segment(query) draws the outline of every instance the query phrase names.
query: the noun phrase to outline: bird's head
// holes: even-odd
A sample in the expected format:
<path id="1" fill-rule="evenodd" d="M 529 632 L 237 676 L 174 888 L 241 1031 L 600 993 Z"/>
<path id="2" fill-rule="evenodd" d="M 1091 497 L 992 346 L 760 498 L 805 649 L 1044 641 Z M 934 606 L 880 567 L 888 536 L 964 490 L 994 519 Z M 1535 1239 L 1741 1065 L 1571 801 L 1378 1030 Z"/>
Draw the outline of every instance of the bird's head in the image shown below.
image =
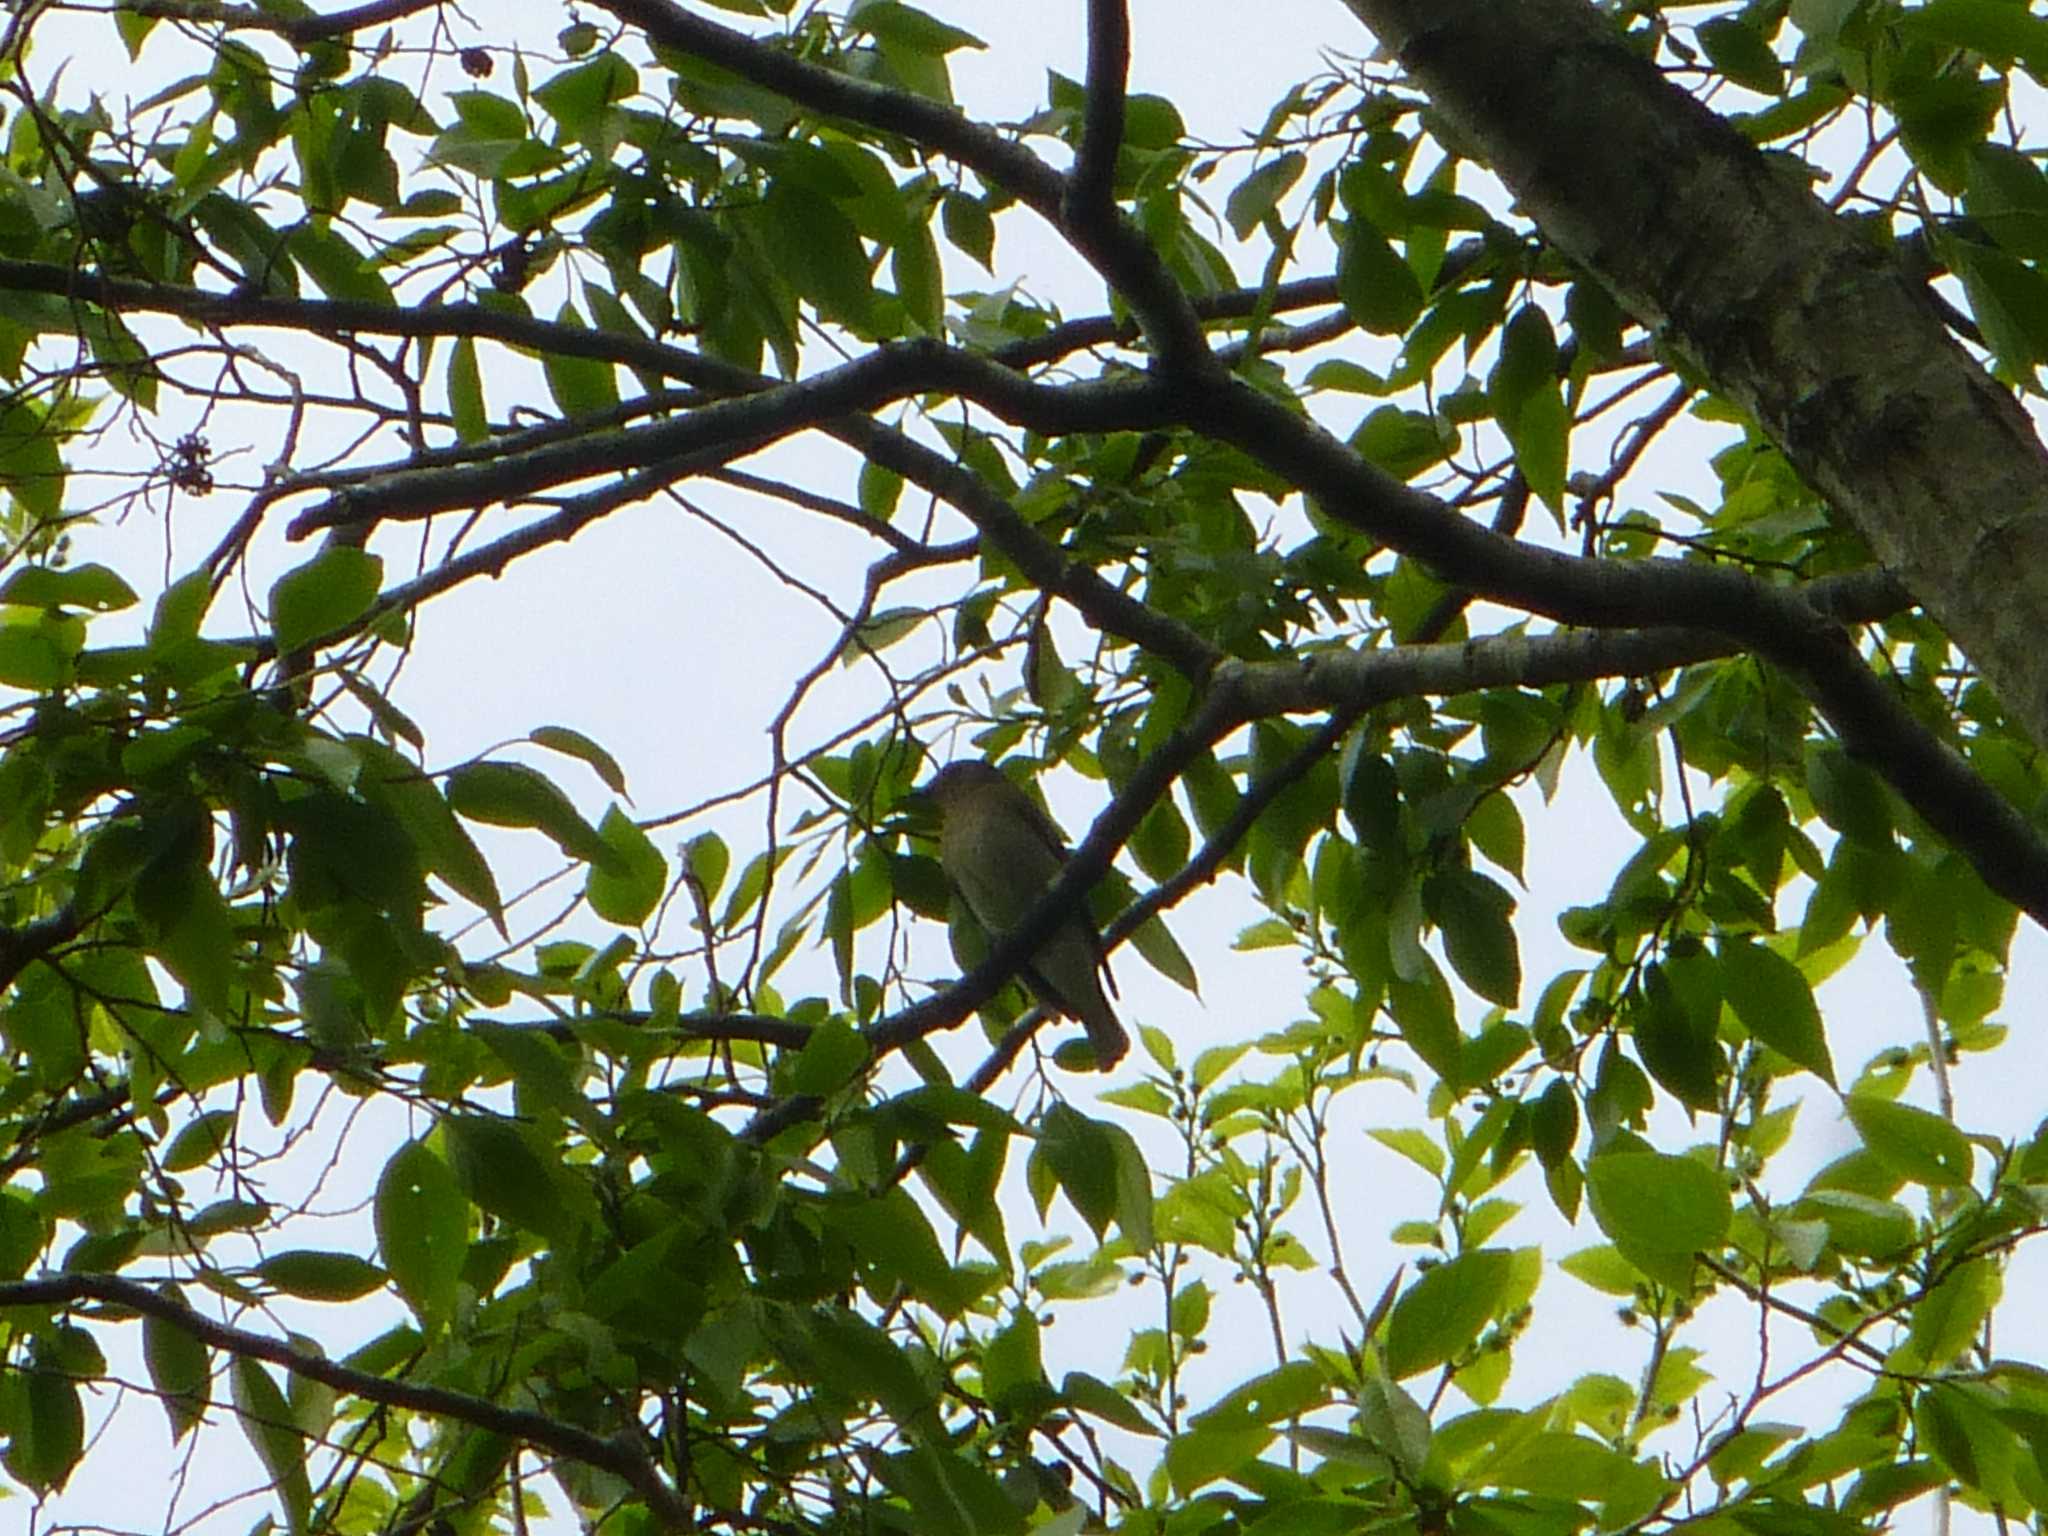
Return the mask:
<path id="1" fill-rule="evenodd" d="M 948 809 L 989 791 L 1013 788 L 1006 777 L 992 765 L 980 759 L 962 759 L 944 766 L 926 783 L 921 792 L 944 815 Z"/>

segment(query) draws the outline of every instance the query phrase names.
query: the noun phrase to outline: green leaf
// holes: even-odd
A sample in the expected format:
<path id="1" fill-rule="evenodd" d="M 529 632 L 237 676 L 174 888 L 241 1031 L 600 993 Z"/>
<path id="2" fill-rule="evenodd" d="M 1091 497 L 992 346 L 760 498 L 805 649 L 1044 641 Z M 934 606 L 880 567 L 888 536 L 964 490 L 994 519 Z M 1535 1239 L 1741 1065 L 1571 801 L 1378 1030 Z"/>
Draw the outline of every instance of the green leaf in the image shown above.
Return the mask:
<path id="1" fill-rule="evenodd" d="M 1795 1218 L 1823 1221 L 1828 1230 L 1829 1242 L 1838 1252 L 1853 1257 L 1884 1261 L 1898 1257 L 1918 1239 L 1918 1223 L 1911 1211 L 1892 1201 L 1840 1189 L 1819 1189 L 1808 1192 L 1790 1210 Z"/>
<path id="2" fill-rule="evenodd" d="M 161 1165 L 167 1173 L 187 1172 L 227 1156 L 238 1114 L 230 1108 L 205 1112 L 186 1124 L 162 1153 Z"/>
<path id="3" fill-rule="evenodd" d="M 1999 362 L 2023 381 L 2030 380 L 2036 367 L 2048 357 L 2048 275 L 2007 252 L 1953 238 L 1940 243 L 1953 271 L 1961 278 L 1971 314 L 1976 319 Z"/>
<path id="4" fill-rule="evenodd" d="M 1062 1102 L 1048 1110 L 1040 1126 L 1031 1162 L 1049 1169 L 1077 1211 L 1100 1238 L 1120 1212 L 1120 1149 L 1110 1124 L 1088 1118 Z"/>
<path id="5" fill-rule="evenodd" d="M 1225 205 L 1225 217 L 1239 240 L 1247 239 L 1299 179 L 1307 163 L 1307 156 L 1299 151 L 1288 151 L 1256 168 L 1230 192 Z"/>
<path id="6" fill-rule="evenodd" d="M 458 439 L 465 444 L 484 442 L 491 434 L 474 337 L 458 337 L 451 351 L 447 382 L 450 412 Z"/>
<path id="7" fill-rule="evenodd" d="M 1809 983 L 1796 965 L 1770 948 L 1736 936 L 1723 935 L 1718 950 L 1725 997 L 1732 1011 L 1754 1038 L 1834 1086 L 1836 1081 L 1823 1023 Z"/>
<path id="8" fill-rule="evenodd" d="M 860 1260 L 874 1272 L 879 1283 L 869 1286 L 874 1294 L 891 1294 L 899 1286 L 949 1320 L 958 1319 L 979 1293 L 980 1285 L 950 1265 L 928 1218 L 909 1193 L 899 1187 L 877 1196 L 855 1195 L 829 1202 L 823 1213 L 826 1227 L 846 1240 Z"/>
<path id="9" fill-rule="evenodd" d="M 1559 1267 L 1566 1273 L 1590 1287 L 1605 1294 L 1623 1297 L 1634 1297 L 1640 1286 L 1640 1276 L 1636 1267 L 1629 1262 L 1620 1249 L 1612 1245 L 1602 1244 L 1573 1252 L 1559 1260 Z"/>
<path id="10" fill-rule="evenodd" d="M 791 1353 L 811 1366 L 822 1383 L 855 1403 L 878 1401 L 899 1426 L 918 1436 L 930 1433 L 934 1390 L 908 1353 L 880 1328 L 840 1306 L 815 1310 L 803 1316 L 803 1336 L 790 1340 Z"/>
<path id="11" fill-rule="evenodd" d="M 387 282 L 355 247 L 329 226 L 310 221 L 297 225 L 286 242 L 291 256 L 329 299 L 392 306 L 396 300 Z"/>
<path id="12" fill-rule="evenodd" d="M 818 1024 L 788 1067 L 787 1091 L 808 1096 L 823 1096 L 846 1086 L 867 1064 L 873 1054 L 872 1048 L 860 1031 L 844 1018 L 832 1018 Z"/>
<path id="13" fill-rule="evenodd" d="M 613 853 L 612 867 L 592 866 L 586 881 L 586 895 L 593 911 L 606 921 L 624 927 L 637 927 L 654 911 L 668 884 L 667 862 L 642 829 L 615 805 L 608 809 L 597 831 Z"/>
<path id="14" fill-rule="evenodd" d="M 816 307 L 820 316 L 862 334 L 869 332 L 874 301 L 870 261 L 856 226 L 833 200 L 787 178 L 778 178 L 758 206 L 757 217 L 764 244 L 781 277 Z"/>
<path id="15" fill-rule="evenodd" d="M 2048 76 L 2048 20 L 2020 5 L 2001 0 L 1932 0 L 1927 4 L 1902 12 L 1890 20 L 1903 32 L 1994 57 L 2019 60 L 2038 77 Z"/>
<path id="16" fill-rule="evenodd" d="M 52 520 L 61 514 L 67 473 L 59 448 L 61 433 L 43 410 L 19 398 L 0 411 L 0 485 L 10 491 L 29 516 L 38 521 Z"/>
<path id="17" fill-rule="evenodd" d="M 1070 1406 L 1134 1434 L 1158 1436 L 1160 1431 L 1130 1399 L 1111 1385 L 1085 1372 L 1075 1371 L 1064 1376 L 1060 1388 L 1060 1395 Z"/>
<path id="18" fill-rule="evenodd" d="M 581 1093 L 565 1049 L 539 1030 L 479 1019 L 472 1026 L 497 1058 L 510 1069 L 516 1089 L 515 1106 L 521 1115 L 532 1116 L 551 1111 L 567 1116 L 597 1138 L 606 1135 L 604 1118 Z"/>
<path id="19" fill-rule="evenodd" d="M 1550 1082 L 1532 1106 L 1530 1124 L 1530 1144 L 1540 1163 L 1546 1170 L 1554 1168 L 1569 1158 L 1578 1136 L 1580 1117 L 1577 1097 L 1567 1079 L 1559 1077 Z"/>
<path id="20" fill-rule="evenodd" d="M 1439 417 L 1389 404 L 1374 408 L 1351 436 L 1350 443 L 1367 460 L 1397 479 L 1408 480 L 1443 460 L 1458 447 L 1459 433 Z"/>
<path id="21" fill-rule="evenodd" d="M 877 1458 L 872 1464 L 889 1490 L 908 1502 L 912 1529 L 935 1536 L 1011 1536 L 1024 1530 L 1026 1517 L 993 1474 L 983 1464 L 935 1443 L 923 1443 L 906 1450 Z"/>
<path id="22" fill-rule="evenodd" d="M 542 831 L 571 857 L 602 867 L 623 878 L 630 873 L 610 844 L 580 814 L 565 794 L 542 774 L 526 765 L 492 760 L 470 763 L 449 773 L 446 788 L 447 803 L 460 816 L 487 824 Z"/>
<path id="23" fill-rule="evenodd" d="M 1662 965 L 1652 964 L 1644 970 L 1640 991 L 1624 1006 L 1624 1015 L 1633 1034 L 1642 1065 L 1659 1084 L 1690 1109 L 1711 1112 L 1719 1108 L 1724 1061 L 1713 1026 L 1718 1004 L 1703 1018 L 1700 1010 L 1689 1009 Z"/>
<path id="24" fill-rule="evenodd" d="M 1429 1454 L 1433 1437 L 1428 1411 L 1396 1383 L 1377 1372 L 1367 1376 L 1359 1393 L 1358 1423 L 1368 1442 L 1388 1457 L 1407 1477 L 1418 1477 Z"/>
<path id="25" fill-rule="evenodd" d="M 1894 847 L 1892 815 L 1887 791 L 1874 771 L 1834 745 L 1809 745 L 1805 755 L 1806 787 L 1817 811 L 1831 827 L 1857 842 L 1880 850 Z"/>
<path id="26" fill-rule="evenodd" d="M 1895 91 L 1887 104 L 1898 120 L 1900 139 L 1917 166 L 1945 193 L 1960 194 L 1966 185 L 1970 152 L 1984 143 L 2006 98 L 2004 83 L 1971 78 L 1959 73 L 1948 73 L 1914 81 Z"/>
<path id="27" fill-rule="evenodd" d="M 1975 1258 L 1952 1269 L 1914 1306 L 1906 1349 L 1889 1363 L 1889 1368 L 1911 1374 L 1925 1374 L 1942 1370 L 1980 1339 L 1985 1321 L 2002 1294 L 2002 1277 L 1992 1261 Z"/>
<path id="28" fill-rule="evenodd" d="M 730 867 L 731 857 L 728 845 L 715 831 L 707 831 L 692 838 L 684 848 L 684 863 L 707 905 L 714 900 L 722 889 Z M 735 900 L 746 893 L 754 871 L 750 865 L 734 892 Z M 766 856 L 757 855 L 756 863 Z"/>
<path id="29" fill-rule="evenodd" d="M 1395 335 L 1405 333 L 1422 311 L 1426 299 L 1413 270 L 1397 255 L 1384 235 L 1364 220 L 1353 218 L 1344 228 L 1337 272 L 1338 293 L 1348 312 L 1367 330 L 1376 334 Z"/>
<path id="30" fill-rule="evenodd" d="M 891 272 L 906 313 L 924 335 L 942 338 L 945 298 L 939 254 L 928 224 L 919 221 L 911 227 L 894 246 L 891 253 Z"/>
<path id="31" fill-rule="evenodd" d="M 1922 1456 L 1902 1461 L 1865 1467 L 1841 1501 L 1841 1513 L 1864 1528 L 1871 1517 L 1914 1499 L 1948 1481 L 1948 1470 L 1934 1458 Z"/>
<path id="32" fill-rule="evenodd" d="M 299 1249 L 282 1251 L 264 1258 L 251 1271 L 271 1287 L 283 1293 L 309 1300 L 335 1303 L 355 1300 L 382 1288 L 387 1276 L 377 1265 L 353 1253 Z"/>
<path id="33" fill-rule="evenodd" d="M 413 1140 L 401 1147 L 384 1166 L 374 1197 L 373 1216 L 380 1255 L 394 1282 L 429 1334 L 448 1324 L 454 1314 L 470 1233 L 467 1207 L 453 1173 L 424 1141 Z"/>
<path id="34" fill-rule="evenodd" d="M 149 413 L 156 409 L 159 377 L 149 350 L 138 340 L 118 313 L 96 306 L 82 306 L 80 325 L 101 373 L 119 394 Z"/>
<path id="35" fill-rule="evenodd" d="M 236 943 L 232 914 L 207 868 L 194 856 L 181 858 L 177 849 L 152 861 L 136 878 L 132 902 L 156 956 L 186 988 L 190 1000 L 218 1019 L 230 1018 L 230 992 Z"/>
<path id="36" fill-rule="evenodd" d="M 1464 1042 L 1457 1024 L 1454 998 L 1433 964 L 1425 959 L 1426 975 L 1413 982 L 1394 976 L 1387 981 L 1388 1006 L 1405 1043 L 1447 1083 L 1460 1083 Z"/>
<path id="37" fill-rule="evenodd" d="M 961 49 L 983 50 L 987 46 L 979 37 L 898 0 L 872 0 L 854 9 L 848 19 L 850 29 L 927 54 L 942 56 Z"/>
<path id="38" fill-rule="evenodd" d="M 154 16 L 144 16 L 136 12 L 126 9 L 115 12 L 113 18 L 117 32 L 128 52 L 131 62 L 139 58 L 144 43 L 161 18 Z"/>
<path id="39" fill-rule="evenodd" d="M 239 1423 L 267 1474 L 269 1484 L 283 1502 L 288 1528 L 293 1534 L 307 1530 L 312 1500 L 303 1439 L 284 1395 L 267 1369 L 253 1358 L 238 1355 L 229 1366 L 231 1397 Z"/>
<path id="40" fill-rule="evenodd" d="M 0 619 L 0 683 L 35 692 L 54 692 L 69 680 L 75 649 L 63 643 L 63 637 L 49 632 L 50 615 L 45 615 L 42 622 L 9 622 L 11 615 Z"/>
<path id="41" fill-rule="evenodd" d="M 588 764 L 610 791 L 630 801 L 623 769 L 614 756 L 596 741 L 583 733 L 564 726 L 550 725 L 532 729 L 527 739 L 547 749 L 573 757 Z"/>
<path id="42" fill-rule="evenodd" d="M 638 75 L 630 63 L 620 55 L 606 51 L 564 70 L 533 89 L 532 96 L 564 130 L 564 142 L 603 142 L 611 104 L 632 96 L 638 88 Z"/>
<path id="43" fill-rule="evenodd" d="M 1627 1258 L 1653 1278 L 1678 1286 L 1688 1282 L 1694 1252 L 1718 1250 L 1726 1236 L 1734 1214 L 1726 1175 L 1695 1159 L 1648 1152 L 1612 1152 L 1593 1158 L 1586 1167 L 1587 1192 L 1594 1219 Z"/>
<path id="44" fill-rule="evenodd" d="M 212 596 L 210 573 L 203 568 L 187 574 L 166 588 L 156 603 L 147 637 L 150 650 L 162 655 L 196 638 Z"/>
<path id="45" fill-rule="evenodd" d="M 996 230 L 991 210 L 983 199 L 958 192 L 948 192 L 943 195 L 940 206 L 941 227 L 948 241 L 975 260 L 987 271 L 994 273 L 993 252 Z"/>
<path id="46" fill-rule="evenodd" d="M 1494 1314 L 1514 1273 L 1514 1256 L 1506 1249 L 1478 1249 L 1455 1257 L 1426 1271 L 1397 1301 L 1387 1321 L 1386 1364 L 1389 1375 L 1399 1380 L 1451 1361 L 1471 1345 Z"/>
<path id="47" fill-rule="evenodd" d="M 50 1242 L 50 1228 L 32 1202 L 12 1190 L 0 1190 L 0 1280 L 18 1279 L 26 1273 Z"/>
<path id="48" fill-rule="evenodd" d="M 864 460 L 858 478 L 858 501 L 862 511 L 877 522 L 888 523 L 898 504 L 904 484 L 901 474 L 871 460 Z"/>
<path id="49" fill-rule="evenodd" d="M 849 667 L 874 656 L 913 634 L 932 617 L 928 609 L 907 606 L 890 608 L 869 615 L 849 632 L 840 650 L 841 665 Z"/>
<path id="50" fill-rule="evenodd" d="M 382 558 L 346 544 L 327 547 L 311 561 L 281 576 L 271 588 L 268 607 L 279 652 L 290 652 L 345 628 L 368 612 L 376 598 L 384 574 Z"/>
<path id="51" fill-rule="evenodd" d="M 1517 466 L 1533 491 L 1549 506 L 1555 516 L 1562 517 L 1568 466 L 1571 417 L 1560 385 L 1553 380 L 1523 402 L 1509 434 L 1514 448 Z"/>
<path id="52" fill-rule="evenodd" d="M 1460 978 L 1480 996 L 1509 1009 L 1517 1006 L 1521 976 L 1518 943 L 1510 918 L 1515 906 L 1514 898 L 1493 880 L 1474 871 L 1453 869 L 1432 876 L 1422 885 L 1423 908 L 1442 933 L 1448 957 Z"/>
<path id="53" fill-rule="evenodd" d="M 452 890 L 484 911 L 503 935 L 506 929 L 501 898 L 491 868 L 433 780 L 385 744 L 357 736 L 350 744 L 367 762 L 360 784 L 365 798 L 384 807 L 399 823 L 426 869 L 444 881 Z"/>
<path id="54" fill-rule="evenodd" d="M 983 1395 L 1000 1409 L 1016 1413 L 1032 1405 L 1043 1405 L 1052 1395 L 1045 1378 L 1040 1347 L 1040 1330 L 1036 1315 L 1027 1309 L 1014 1310 L 1009 1322 L 988 1338 L 982 1348 L 980 1361 Z"/>
<path id="55" fill-rule="evenodd" d="M 1530 302 L 1519 307 L 1503 328 L 1500 351 L 1486 387 L 1496 418 L 1511 436 L 1524 403 L 1544 387 L 1556 383 L 1558 367 L 1558 345 L 1549 315 L 1538 305 Z"/>
<path id="56" fill-rule="evenodd" d="M 583 1210 L 564 1199 L 565 1180 L 557 1177 L 548 1155 L 514 1122 L 484 1115 L 451 1115 L 441 1123 L 457 1185 L 479 1208 L 516 1226 L 566 1244 L 583 1226 Z"/>
<path id="57" fill-rule="evenodd" d="M 1962 1132 L 1941 1116 L 1920 1108 L 1862 1094 L 1852 1094 L 1844 1101 L 1847 1115 L 1870 1152 L 1891 1169 L 1914 1183 L 1933 1188 L 1965 1188 L 1971 1184 L 1973 1161 L 1970 1147 Z"/>
<path id="58" fill-rule="evenodd" d="M 1919 1439 L 1961 1484 L 1981 1494 L 1989 1504 L 2010 1506 L 2017 1502 L 2013 1476 L 2021 1448 L 2012 1430 L 1999 1417 L 1994 1406 L 1996 1399 L 1983 1387 L 1937 1382 L 1922 1391 L 1913 1406 L 1913 1421 Z"/>
<path id="59" fill-rule="evenodd" d="M 17 570 L 0 588 L 0 604 L 56 610 L 72 607 L 102 613 L 124 610 L 140 601 L 135 592 L 116 571 L 96 563 L 86 563 L 74 566 L 30 566 Z"/>
<path id="60" fill-rule="evenodd" d="M 1265 1450 L 1277 1433 L 1271 1425 L 1240 1418 L 1216 1418 L 1204 1420 L 1173 1439 L 1166 1449 L 1165 1466 L 1174 1490 L 1184 1497 L 1218 1479 L 1235 1478 Z"/>
<path id="61" fill-rule="evenodd" d="M 1696 30 L 1699 41 L 1717 70 L 1733 82 L 1765 95 L 1780 95 L 1784 88 L 1784 69 L 1760 28 L 1752 22 L 1736 17 L 1720 17 L 1701 24 Z"/>
<path id="62" fill-rule="evenodd" d="M 151 1383 L 168 1417 L 173 1444 L 201 1421 L 207 1404 L 210 1381 L 210 1355 L 207 1346 L 186 1329 L 153 1314 L 145 1314 L 142 1323 L 143 1356 Z M 159 1294 L 182 1305 L 184 1299 L 177 1287 L 168 1284 L 158 1287 Z"/>
<path id="63" fill-rule="evenodd" d="M 85 1415 L 78 1386 L 67 1372 L 36 1366 L 25 1373 L 10 1429 L 5 1465 L 12 1476 L 39 1494 L 60 1491 L 84 1452 Z"/>
<path id="64" fill-rule="evenodd" d="M 2028 156 L 2005 146 L 1986 144 L 1972 152 L 1966 206 L 1970 217 L 1987 231 L 1999 246 L 2013 255 L 2037 262 L 2048 256 L 2048 175 Z"/>
<path id="65" fill-rule="evenodd" d="M 611 409 L 619 403 L 615 365 L 602 359 L 549 352 L 542 356 L 543 370 L 551 396 L 560 410 L 570 416 L 593 414 Z M 565 302 L 555 316 L 556 324 L 579 329 L 588 328 L 572 302 Z"/>
<path id="66" fill-rule="evenodd" d="M 1167 927 L 1162 917 L 1155 914 L 1133 931 L 1127 941 L 1154 970 L 1192 995 L 1200 995 L 1199 979 L 1191 960 Z"/>
<path id="67" fill-rule="evenodd" d="M 1586 1436 L 1563 1431 L 1546 1430 L 1516 1441 L 1510 1453 L 1496 1461 L 1489 1470 L 1493 1479 L 1503 1486 L 1543 1497 L 1609 1505 L 1623 1496 L 1638 1504 L 1646 1492 L 1652 1505 L 1664 1484 L 1654 1464 L 1638 1463 L 1619 1451 Z M 1632 1523 L 1632 1516 L 1610 1514 L 1599 1523 L 1602 1530 L 1619 1530 Z"/>

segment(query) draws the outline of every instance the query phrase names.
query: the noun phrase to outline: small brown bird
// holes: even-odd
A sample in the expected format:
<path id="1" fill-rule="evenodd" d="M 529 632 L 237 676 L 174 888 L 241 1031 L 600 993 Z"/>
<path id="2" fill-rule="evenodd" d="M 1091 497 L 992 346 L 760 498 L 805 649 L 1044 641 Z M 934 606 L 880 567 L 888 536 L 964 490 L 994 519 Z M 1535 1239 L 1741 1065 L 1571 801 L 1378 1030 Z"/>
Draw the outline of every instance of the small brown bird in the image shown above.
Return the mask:
<path id="1" fill-rule="evenodd" d="M 924 789 L 940 813 L 940 862 L 949 880 L 983 928 L 997 938 L 1023 920 L 1058 875 L 1069 853 L 1060 830 L 1025 791 L 987 762 L 968 759 L 941 768 Z M 1020 972 L 1033 996 L 1047 1008 L 1083 1024 L 1099 1070 L 1110 1069 L 1128 1050 L 1128 1037 L 1104 994 L 1100 974 L 1103 958 L 1101 938 L 1085 908 L 1066 920 Z"/>

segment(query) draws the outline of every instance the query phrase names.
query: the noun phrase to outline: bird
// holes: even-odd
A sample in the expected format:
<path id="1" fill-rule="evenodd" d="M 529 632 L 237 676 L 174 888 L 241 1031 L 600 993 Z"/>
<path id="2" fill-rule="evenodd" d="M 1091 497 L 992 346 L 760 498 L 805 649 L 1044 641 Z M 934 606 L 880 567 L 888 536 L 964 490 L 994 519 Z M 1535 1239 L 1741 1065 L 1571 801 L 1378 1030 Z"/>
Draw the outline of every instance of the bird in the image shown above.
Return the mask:
<path id="1" fill-rule="evenodd" d="M 989 762 L 965 758 L 938 770 L 923 791 L 938 811 L 940 863 L 948 881 L 983 928 L 995 939 L 1022 921 L 1057 878 L 1069 852 L 1062 833 L 1032 797 Z M 1040 1004 L 1083 1025 L 1099 1071 L 1112 1068 L 1128 1050 L 1128 1036 L 1104 993 L 1102 982 L 1103 949 L 1100 934 L 1084 908 L 1067 917 L 1021 969 L 1022 979 Z"/>

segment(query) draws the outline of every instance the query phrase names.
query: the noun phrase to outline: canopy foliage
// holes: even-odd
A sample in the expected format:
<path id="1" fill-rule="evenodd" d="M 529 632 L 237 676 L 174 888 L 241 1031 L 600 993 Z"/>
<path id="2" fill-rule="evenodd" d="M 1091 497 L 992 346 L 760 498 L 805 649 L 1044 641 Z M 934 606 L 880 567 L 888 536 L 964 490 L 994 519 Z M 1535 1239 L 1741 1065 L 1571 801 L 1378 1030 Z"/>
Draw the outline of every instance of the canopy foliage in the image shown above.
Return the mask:
<path id="1" fill-rule="evenodd" d="M 1996 1021 L 2018 922 L 2048 920 L 2038 579 L 2048 472 L 2025 414 L 2048 354 L 2048 181 L 2038 163 L 2048 21 L 2008 2 L 1351 0 L 1329 11 L 1324 67 L 1207 143 L 1174 101 L 1126 89 L 1133 39 L 1121 0 L 1086 5 L 1086 45 L 1018 122 L 954 101 L 953 65 L 980 45 L 964 3 L 594 0 L 573 8 L 141 0 L 10 6 L 0 47 L 0 724 L 0 1444 L 18 1496 L 105 1527 L 129 1445 L 168 1433 L 192 1481 L 165 1528 L 258 1520 L 204 1476 L 220 1446 L 254 1454 L 259 1517 L 300 1532 L 510 1531 L 540 1508 L 607 1532 L 1270 1530 L 1852 1532 L 1929 1492 L 2037 1529 L 2048 1504 L 2048 1376 L 2023 1328 L 1991 1338 L 2007 1270 L 2048 1209 L 2048 1139 L 1986 1134 L 1951 1087 L 1967 1058 L 2037 1060 Z M 435 618 L 489 580 L 546 609 L 590 528 L 644 524 L 645 549 L 731 539 L 830 643 L 746 690 L 775 701 L 764 746 L 720 720 L 698 655 L 615 658 L 715 775 L 659 805 L 627 797 L 664 778 L 533 705 L 530 736 L 451 760 L 402 668 L 448 654 L 497 689 L 493 638 Z M 1241 961 L 1182 941 L 1219 888 L 1259 908 L 1237 945 L 1298 955 L 1303 988 L 1198 1055 L 1156 1013 L 1107 1091 L 1040 1038 L 1013 972 L 1090 890 L 1116 941 L 1181 988 Z M 1021 930 L 939 940 L 952 909 L 915 785 L 968 753 L 1101 812 Z M 1629 832 L 1603 896 L 1557 916 L 1578 963 L 1530 968 L 1556 893 L 1525 888 L 1526 822 L 1571 777 L 1598 779 Z M 1926 1015 L 1865 1063 L 1814 993 L 1862 945 L 1894 950 Z M 1573 1285 L 1612 1295 L 1630 1327 L 1600 1360 L 1547 1309 Z M 1856 1144 L 1815 1176 L 1780 1171 L 1800 1106 Z M 1407 1121 L 1360 1135 L 1361 1088 L 1412 1088 Z M 676 624 L 759 624 L 765 670 L 787 613 L 708 608 Z M 1530 1356 L 1572 1365 L 1553 1395 L 1510 1376 Z M 1390 1229 L 1408 1264 L 1345 1263 Z M 1731 1333 L 1765 1347 L 1713 1374 Z M 1429 1197 L 1389 1210 L 1402 1166 Z"/>

